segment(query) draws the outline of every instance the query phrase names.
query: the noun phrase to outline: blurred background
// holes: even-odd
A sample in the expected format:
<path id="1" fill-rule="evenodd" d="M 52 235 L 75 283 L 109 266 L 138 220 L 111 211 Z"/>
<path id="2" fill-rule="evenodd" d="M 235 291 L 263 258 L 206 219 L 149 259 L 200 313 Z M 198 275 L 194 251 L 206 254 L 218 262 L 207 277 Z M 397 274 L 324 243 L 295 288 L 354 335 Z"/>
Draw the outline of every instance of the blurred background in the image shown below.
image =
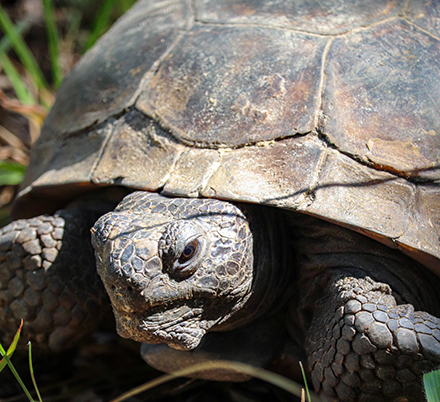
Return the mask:
<path id="1" fill-rule="evenodd" d="M 38 137 L 45 117 L 53 102 L 55 93 L 63 78 L 73 67 L 81 57 L 112 24 L 134 4 L 136 0 L 0 0 L 0 228 L 9 222 L 9 210 L 28 161 L 30 148 Z"/>

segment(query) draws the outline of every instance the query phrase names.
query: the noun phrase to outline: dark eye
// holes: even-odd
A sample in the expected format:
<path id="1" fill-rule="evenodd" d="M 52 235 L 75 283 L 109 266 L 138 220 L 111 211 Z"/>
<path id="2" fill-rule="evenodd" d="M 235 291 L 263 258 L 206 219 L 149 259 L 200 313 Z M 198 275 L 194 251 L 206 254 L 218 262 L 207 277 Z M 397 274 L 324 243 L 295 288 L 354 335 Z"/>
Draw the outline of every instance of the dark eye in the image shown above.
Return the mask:
<path id="1" fill-rule="evenodd" d="M 179 264 L 183 264 L 190 260 L 197 254 L 199 247 L 199 239 L 195 239 L 186 245 L 183 251 L 178 260 Z"/>

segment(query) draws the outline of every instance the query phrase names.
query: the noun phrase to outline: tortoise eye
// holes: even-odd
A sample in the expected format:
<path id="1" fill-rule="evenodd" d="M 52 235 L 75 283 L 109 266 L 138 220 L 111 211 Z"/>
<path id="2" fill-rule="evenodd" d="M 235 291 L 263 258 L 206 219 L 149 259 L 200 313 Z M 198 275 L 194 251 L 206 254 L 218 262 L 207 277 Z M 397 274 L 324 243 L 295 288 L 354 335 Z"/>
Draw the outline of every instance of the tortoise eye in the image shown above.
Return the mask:
<path id="1" fill-rule="evenodd" d="M 178 260 L 179 264 L 184 264 L 190 260 L 197 254 L 200 244 L 198 239 L 195 239 L 186 245 L 183 251 Z"/>

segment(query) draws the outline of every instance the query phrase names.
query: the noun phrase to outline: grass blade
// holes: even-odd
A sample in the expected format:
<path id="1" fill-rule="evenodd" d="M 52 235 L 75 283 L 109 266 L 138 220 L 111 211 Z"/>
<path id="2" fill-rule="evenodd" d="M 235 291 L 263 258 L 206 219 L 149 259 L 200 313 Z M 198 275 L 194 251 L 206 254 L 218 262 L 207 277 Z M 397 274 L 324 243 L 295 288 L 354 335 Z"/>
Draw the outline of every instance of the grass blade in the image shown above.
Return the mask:
<path id="1" fill-rule="evenodd" d="M 302 362 L 300 361 L 299 363 L 302 375 L 305 388 L 306 396 L 307 394 L 307 401 L 310 402 L 311 402 L 310 392 L 309 392 L 307 380 L 303 366 Z"/>
<path id="2" fill-rule="evenodd" d="M 35 402 L 22 380 L 11 361 L 10 357 L 15 349 L 18 342 L 22 327 L 23 321 L 22 321 L 18 330 L 17 331 L 13 341 L 8 349 L 7 353 L 0 342 L 0 354 L 3 358 L 2 361 L 4 360 L 10 369 L 17 381 L 19 383 L 30 402 Z M 11 353 L 9 352 L 11 349 Z"/>
<path id="3" fill-rule="evenodd" d="M 114 399 L 110 402 L 121 402 L 131 397 L 139 394 L 159 385 L 179 377 L 184 377 L 200 371 L 215 369 L 226 369 L 238 371 L 263 380 L 279 387 L 297 396 L 300 396 L 302 388 L 299 384 L 280 375 L 263 369 L 253 367 L 242 363 L 227 361 L 213 361 L 211 362 L 200 363 L 190 367 L 179 370 L 174 373 L 164 375 L 149 382 L 133 389 Z M 310 400 L 312 402 L 318 402 L 321 400 L 317 395 L 313 394 Z"/>
<path id="4" fill-rule="evenodd" d="M 0 343 L 0 353 L 6 361 L 7 364 L 12 372 L 14 376 L 26 395 L 30 402 L 34 402 L 34 400 L 31 395 L 27 388 L 21 379 L 21 378 L 13 365 L 11 361 L 4 350 L 4 349 Z"/>
<path id="5" fill-rule="evenodd" d="M 31 105 L 37 102 L 36 101 L 28 89 L 17 70 L 16 70 L 6 53 L 0 50 L 0 64 L 3 70 L 9 79 L 13 87 L 18 99 L 25 105 Z"/>
<path id="6" fill-rule="evenodd" d="M 23 321 L 22 319 L 19 327 L 13 339 L 13 340 L 6 353 L 7 357 L 12 357 L 18 343 L 21 332 L 21 330 L 23 325 Z M 2 358 L 2 360 L 0 360 L 0 372 L 2 371 L 7 364 L 6 358 Z M 1 352 L 3 353 L 5 349 L 1 348 Z"/>
<path id="7" fill-rule="evenodd" d="M 31 24 L 30 21 L 19 21 L 15 26 L 15 28 L 18 34 L 21 35 L 30 28 Z M 4 36 L 0 41 L 0 51 L 3 52 L 7 53 L 10 49 L 11 45 L 11 43 L 8 37 Z"/>
<path id="8" fill-rule="evenodd" d="M 46 26 L 47 37 L 48 37 L 49 52 L 51 63 L 53 80 L 55 88 L 58 88 L 62 80 L 62 72 L 60 64 L 59 47 L 59 40 L 58 29 L 54 17 L 52 0 L 43 0 L 43 9 Z"/>
<path id="9" fill-rule="evenodd" d="M 25 170 L 25 166 L 17 163 L 6 161 L 0 161 L 0 185 L 16 185 L 22 182 Z"/>
<path id="10" fill-rule="evenodd" d="M 4 36 L 0 42 L 0 65 L 3 69 L 6 75 L 9 79 L 16 93 L 17 97 L 22 103 L 26 105 L 30 105 L 36 103 L 35 99 L 28 89 L 26 85 L 22 79 L 19 73 L 15 68 L 13 64 L 10 60 L 7 54 L 11 46 L 11 42 L 7 36 Z M 30 26 L 30 21 L 20 21 L 15 27 L 15 29 L 19 35 L 28 30 Z"/>
<path id="11" fill-rule="evenodd" d="M 126 12 L 135 4 L 136 0 L 119 0 L 119 5 L 121 12 L 121 14 L 124 14 Z"/>
<path id="12" fill-rule="evenodd" d="M 10 41 L 12 46 L 20 60 L 23 66 L 30 74 L 35 83 L 38 88 L 47 88 L 48 86 L 41 70 L 35 58 L 19 33 L 2 7 L 0 5 L 0 26 L 4 33 Z"/>
<path id="13" fill-rule="evenodd" d="M 104 0 L 103 4 L 97 14 L 97 17 L 94 23 L 94 27 L 92 31 L 86 44 L 86 50 L 93 46 L 93 45 L 97 40 L 104 32 L 109 25 L 110 17 L 115 5 L 116 1 L 114 0 Z"/>
<path id="14" fill-rule="evenodd" d="M 32 352 L 31 343 L 30 341 L 28 345 L 29 347 L 29 364 L 30 372 L 32 380 L 39 402 L 42 402 L 42 399 L 35 379 L 32 361 Z"/>
<path id="15" fill-rule="evenodd" d="M 423 375 L 423 380 L 425 389 L 426 397 L 428 402 L 440 402 L 440 370 L 436 370 L 431 372 L 430 372 Z"/>

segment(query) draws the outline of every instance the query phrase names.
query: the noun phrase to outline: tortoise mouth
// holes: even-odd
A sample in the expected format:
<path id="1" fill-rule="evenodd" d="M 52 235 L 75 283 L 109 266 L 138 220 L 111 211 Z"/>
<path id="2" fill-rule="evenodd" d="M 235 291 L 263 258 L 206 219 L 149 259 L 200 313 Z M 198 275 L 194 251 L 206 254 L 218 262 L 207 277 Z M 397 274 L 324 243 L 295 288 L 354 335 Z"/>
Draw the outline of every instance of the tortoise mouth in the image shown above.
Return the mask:
<path id="1" fill-rule="evenodd" d="M 191 350 L 197 347 L 206 331 L 215 324 L 215 321 L 210 321 L 203 318 L 205 300 L 198 299 L 194 300 L 184 300 L 175 303 L 171 306 L 154 306 L 142 312 L 113 309 L 116 320 L 118 334 L 123 337 L 132 339 L 139 342 L 144 342 L 152 344 L 163 343 L 167 343 L 170 347 L 180 350 Z"/>

